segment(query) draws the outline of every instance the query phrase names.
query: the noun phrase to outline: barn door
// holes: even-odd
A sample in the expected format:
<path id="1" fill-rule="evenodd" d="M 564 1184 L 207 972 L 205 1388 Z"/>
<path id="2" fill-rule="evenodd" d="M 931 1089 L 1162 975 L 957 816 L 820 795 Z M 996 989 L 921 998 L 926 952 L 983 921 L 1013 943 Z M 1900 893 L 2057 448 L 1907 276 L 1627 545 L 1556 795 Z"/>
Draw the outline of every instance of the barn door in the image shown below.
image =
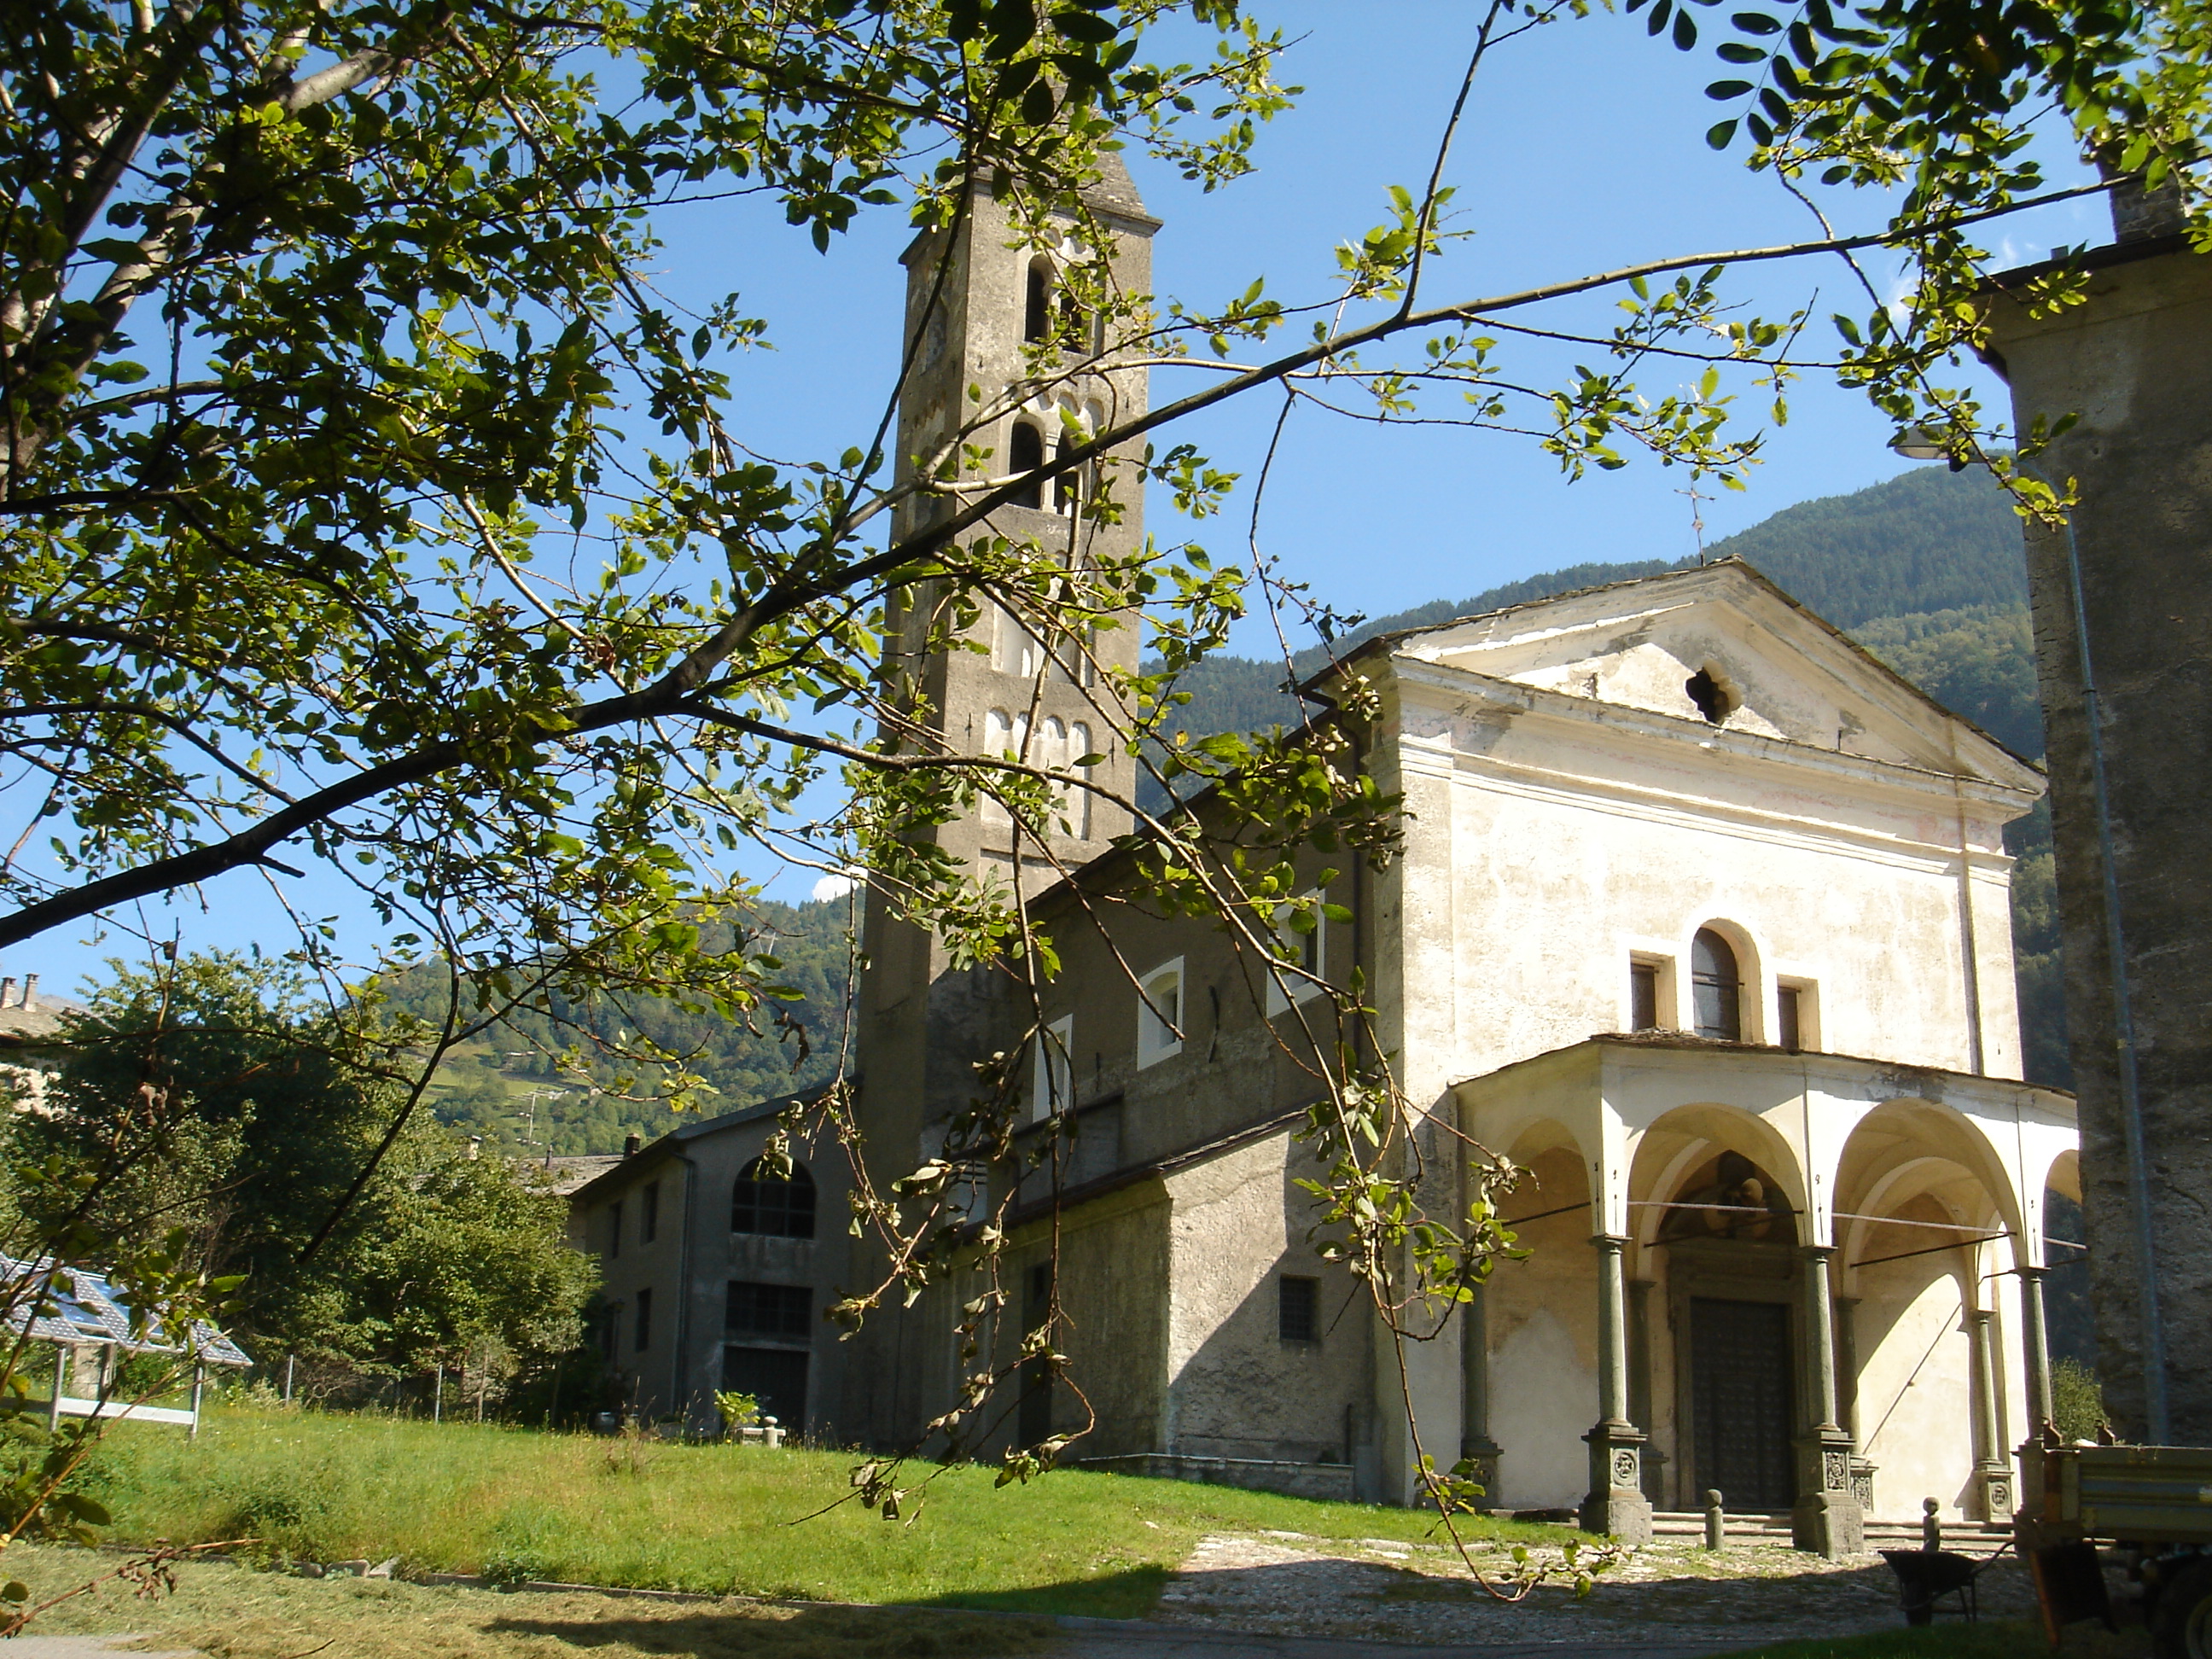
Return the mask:
<path id="1" fill-rule="evenodd" d="M 1782 1304 L 1693 1297 L 1690 1307 L 1696 1490 L 1690 1497 L 1693 1505 L 1702 1507 L 1707 1490 L 1718 1489 L 1731 1511 L 1773 1511 L 1790 1508 L 1796 1499 L 1792 1435 L 1793 1401 L 1789 1310 Z"/>

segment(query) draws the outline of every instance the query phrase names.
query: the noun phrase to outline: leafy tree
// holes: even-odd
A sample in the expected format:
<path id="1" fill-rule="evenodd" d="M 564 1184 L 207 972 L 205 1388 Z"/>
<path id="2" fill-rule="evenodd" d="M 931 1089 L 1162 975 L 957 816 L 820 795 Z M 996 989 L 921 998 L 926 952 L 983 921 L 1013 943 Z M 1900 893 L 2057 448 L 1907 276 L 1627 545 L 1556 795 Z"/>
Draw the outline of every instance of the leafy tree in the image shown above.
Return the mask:
<path id="1" fill-rule="evenodd" d="M 210 1273 L 237 1279 L 234 1324 L 243 1340 L 398 1372 L 415 1371 L 475 1345 L 511 1353 L 557 1352 L 576 1341 L 580 1311 L 595 1281 L 591 1263 L 565 1245 L 565 1206 L 503 1159 L 468 1160 L 451 1137 L 426 1122 L 405 1133 L 321 1252 L 303 1262 L 307 1245 L 327 1227 L 393 1119 L 404 1089 L 388 1073 L 389 1051 L 310 998 L 296 965 L 218 952 L 137 972 L 123 966 L 64 1026 L 62 1061 L 47 1094 L 51 1115 L 19 1117 L 11 1127 L 19 1157 L 76 1174 L 25 1198 L 25 1208 L 43 1218 L 86 1181 L 97 1184 L 87 1221 L 112 1240 L 175 1240 Z"/>
<path id="2" fill-rule="evenodd" d="M 1631 267 L 1492 295 L 1435 292 L 1456 238 L 1444 176 L 1464 104 L 1516 39 L 1589 10 L 1579 0 L 1492 0 L 1424 186 L 1393 189 L 1379 224 L 1340 248 L 1328 289 L 1283 301 L 1258 284 L 1209 306 L 1161 307 L 1114 287 L 1109 234 L 1084 204 L 1108 145 L 1139 143 L 1212 186 L 1241 171 L 1257 124 L 1285 107 L 1270 37 L 1231 1 L 591 0 L 582 6 L 57 1 L 0 37 L 0 171 L 16 210 L 0 226 L 0 612 L 4 723 L 24 828 L 50 834 L 47 862 L 6 861 L 0 945 L 217 877 L 313 860 L 358 884 L 447 985 L 441 1013 L 414 1033 L 426 1066 L 509 1014 L 635 995 L 732 1021 L 783 997 L 772 951 L 708 945 L 756 898 L 726 858 L 832 767 L 847 767 L 853 806 L 794 840 L 829 868 L 857 862 L 965 961 L 1033 981 L 1054 959 L 1019 913 L 913 836 L 993 793 L 1040 831 L 1055 782 L 1026 757 L 945 755 L 907 687 L 876 672 L 891 627 L 949 647 L 994 603 L 1072 652 L 1142 610 L 1159 672 L 1107 677 L 1117 744 L 1165 741 L 1156 771 L 1221 777 L 1220 812 L 1152 824 L 1153 896 L 1270 952 L 1303 846 L 1387 857 L 1390 804 L 1310 743 L 1177 738 L 1160 727 L 1181 672 L 1218 645 L 1251 592 L 1298 604 L 1266 564 L 1247 574 L 1174 547 L 1070 568 L 1051 550 L 992 534 L 991 514 L 1060 471 L 1100 467 L 1087 514 L 1109 520 L 1147 477 L 1201 518 L 1238 482 L 1188 445 L 1146 453 L 1149 434 L 1247 392 L 1534 436 L 1571 478 L 1642 455 L 1737 483 L 1759 441 L 1729 426 L 1735 398 L 1836 366 L 1899 422 L 1938 428 L 1962 458 L 1984 443 L 1972 400 L 1935 378 L 1975 340 L 1976 224 L 2055 196 L 2021 151 L 2047 93 L 2081 145 L 2160 179 L 2200 126 L 2202 42 L 2187 15 L 2070 0 L 1992 14 L 1950 0 L 1737 14 L 1729 56 L 1759 67 L 1719 96 L 1751 101 L 1719 129 L 1801 195 L 1904 185 L 1887 223 L 1742 255 L 1849 260 L 1867 302 L 1833 362 L 1798 353 L 1801 317 L 1751 318 L 1728 299 L 1731 251 L 1663 250 Z M 655 211 L 732 191 L 764 194 L 820 246 L 865 210 L 901 204 L 926 228 L 953 229 L 987 189 L 1040 247 L 1079 233 L 1071 284 L 1116 360 L 1213 354 L 1225 364 L 1203 389 L 1063 446 L 1031 477 L 1004 477 L 978 434 L 1073 368 L 1041 344 L 1018 386 L 985 388 L 942 453 L 891 456 L 877 423 L 834 458 L 774 463 L 775 416 L 735 404 L 725 369 L 767 327 L 730 300 L 683 319 L 652 290 Z M 1315 1048 L 1331 1093 L 1314 1127 L 1330 1177 L 1323 1224 L 1367 1277 L 1386 1320 L 1430 1289 L 1455 1297 L 1496 1244 L 1481 1216 L 1426 1216 L 1401 1177 L 1406 1109 L 1387 1073 L 1344 1073 L 1365 1012 L 1346 997 Z M 922 1177 L 868 1201 L 876 1242 L 909 1289 L 951 1198 Z M 1144 52 L 1170 19 L 1218 33 L 1218 54 L 1194 66 L 1150 64 Z M 1905 250 L 1915 268 L 1899 311 L 1854 262 L 1867 249 Z M 640 1039 L 633 1060 L 669 1070 L 672 1100 L 696 1103 L 683 1056 Z M 1656 0 L 1654 30 L 1695 45 L 1690 14 Z M 1554 304 L 1600 293 L 1622 307 L 1607 325 Z M 2048 513 L 2057 496 L 2005 465 L 2015 496 Z M 349 1190 L 404 1142 L 403 1109 Z M 1017 1084 L 998 1077 L 982 1116 L 1006 1119 Z M 556 565 L 561 533 L 596 559 Z"/>

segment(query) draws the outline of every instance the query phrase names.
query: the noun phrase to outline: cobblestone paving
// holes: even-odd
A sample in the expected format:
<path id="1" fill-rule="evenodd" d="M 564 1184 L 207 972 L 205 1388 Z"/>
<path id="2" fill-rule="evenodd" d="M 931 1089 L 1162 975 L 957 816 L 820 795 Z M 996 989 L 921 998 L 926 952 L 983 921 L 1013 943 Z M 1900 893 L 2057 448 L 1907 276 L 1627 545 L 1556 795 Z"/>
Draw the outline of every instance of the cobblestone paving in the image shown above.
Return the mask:
<path id="1" fill-rule="evenodd" d="M 1571 1587 L 1542 1586 L 1516 1605 L 1497 1602 L 1468 1579 L 1456 1556 L 1443 1547 L 1387 1540 L 1330 1540 L 1282 1532 L 1205 1537 L 1166 1589 L 1152 1620 L 1176 1627 L 1425 1644 L 1711 1643 L 1715 1650 L 1765 1641 L 1854 1633 L 1901 1625 L 1894 1575 L 1874 1553 L 1831 1562 L 1771 1541 L 1736 1545 L 1715 1555 L 1686 1540 L 1662 1540 L 1634 1553 L 1603 1573 L 1589 1596 L 1577 1600 Z M 1983 1575 L 1979 1595 L 1984 1616 L 2023 1617 L 2034 1605 L 2026 1577 L 2008 1554 Z M 1509 1552 L 1495 1547 L 1477 1550 L 1476 1565 L 1500 1576 L 1512 1567 Z"/>

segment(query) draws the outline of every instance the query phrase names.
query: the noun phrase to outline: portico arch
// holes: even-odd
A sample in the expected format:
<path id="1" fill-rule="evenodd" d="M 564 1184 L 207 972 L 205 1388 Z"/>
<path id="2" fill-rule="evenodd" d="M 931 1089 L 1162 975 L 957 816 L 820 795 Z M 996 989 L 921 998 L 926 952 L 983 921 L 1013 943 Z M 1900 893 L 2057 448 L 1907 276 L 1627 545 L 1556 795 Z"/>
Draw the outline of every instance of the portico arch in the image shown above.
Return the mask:
<path id="1" fill-rule="evenodd" d="M 2024 1208 L 2014 1175 L 1982 1128 L 1954 1109 L 1922 1096 L 1885 1100 L 1861 1117 L 1843 1146 L 1835 1180 L 1838 1345 L 1844 1410 L 1865 1465 L 1877 1512 L 1907 1516 L 1929 1496 L 1963 1518 L 2009 1518 L 2013 1504 L 2006 1428 L 2025 1411 L 2007 1376 L 2031 1362 L 2021 1322 L 2008 1314 L 2004 1292 L 2024 1257 L 2018 1249 Z"/>

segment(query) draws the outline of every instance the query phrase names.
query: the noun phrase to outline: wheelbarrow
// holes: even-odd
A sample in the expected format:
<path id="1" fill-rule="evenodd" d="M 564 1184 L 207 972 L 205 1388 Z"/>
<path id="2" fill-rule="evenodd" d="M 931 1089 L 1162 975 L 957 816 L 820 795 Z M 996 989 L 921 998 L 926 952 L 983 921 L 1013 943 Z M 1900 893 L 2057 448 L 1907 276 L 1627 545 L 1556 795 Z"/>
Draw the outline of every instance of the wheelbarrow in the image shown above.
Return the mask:
<path id="1" fill-rule="evenodd" d="M 1956 1594 L 1960 1611 L 1968 1623 L 1978 1620 L 1977 1578 L 2013 1547 L 2008 1542 L 1987 1557 L 1972 1558 L 1952 1551 L 1887 1549 L 1879 1553 L 1899 1578 L 1901 1607 L 1908 1626 L 1924 1626 L 1933 1623 L 1940 1598 Z"/>

